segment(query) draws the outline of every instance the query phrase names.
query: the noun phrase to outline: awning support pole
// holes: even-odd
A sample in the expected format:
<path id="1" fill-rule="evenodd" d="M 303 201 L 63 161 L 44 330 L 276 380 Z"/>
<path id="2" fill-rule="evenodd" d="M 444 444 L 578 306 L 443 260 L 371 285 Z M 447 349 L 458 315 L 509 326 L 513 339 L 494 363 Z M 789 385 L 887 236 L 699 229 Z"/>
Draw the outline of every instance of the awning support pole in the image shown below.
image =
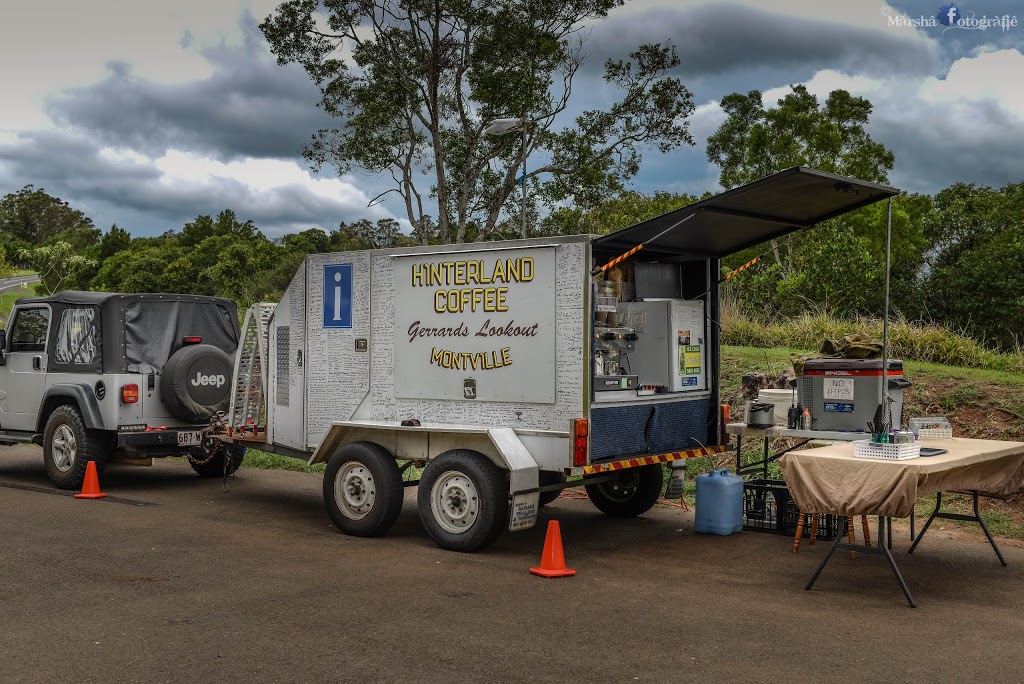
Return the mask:
<path id="1" fill-rule="evenodd" d="M 682 219 L 665 230 L 653 237 L 636 246 L 602 266 L 595 268 L 590 275 L 595 276 L 611 268 L 637 253 L 646 246 L 674 230 L 701 212 L 699 211 Z"/>
<path id="2" fill-rule="evenodd" d="M 888 415 L 882 415 L 882 421 L 889 425 L 890 429 L 899 429 L 900 426 L 892 426 L 890 409 L 889 405 L 888 370 L 889 328 L 891 240 L 892 196 L 887 201 L 885 261 L 885 288 L 883 326 L 883 340 L 882 395 L 881 400 L 883 409 Z"/>

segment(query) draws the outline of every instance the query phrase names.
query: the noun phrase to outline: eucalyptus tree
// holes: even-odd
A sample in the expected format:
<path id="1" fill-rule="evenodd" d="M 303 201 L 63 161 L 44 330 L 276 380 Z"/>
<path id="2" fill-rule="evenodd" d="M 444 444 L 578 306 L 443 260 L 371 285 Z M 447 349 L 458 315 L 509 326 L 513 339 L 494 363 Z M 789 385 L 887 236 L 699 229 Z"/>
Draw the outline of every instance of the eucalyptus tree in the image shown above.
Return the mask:
<path id="1" fill-rule="evenodd" d="M 671 43 L 640 45 L 624 60 L 607 59 L 602 77 L 619 98 L 604 109 L 585 109 L 573 103 L 590 29 L 624 0 L 287 0 L 259 25 L 281 65 L 299 63 L 321 90 L 320 108 L 337 118 L 337 127 L 315 131 L 303 153 L 316 169 L 331 165 L 342 173 L 358 171 L 385 176 L 389 192 L 400 196 L 415 235 L 448 243 L 491 237 L 502 218 L 517 215 L 517 186 L 546 206 L 573 204 L 587 208 L 620 191 L 639 170 L 642 153 L 653 146 L 663 152 L 691 142 L 686 119 L 693 109 L 692 96 L 679 79 L 667 75 L 680 62 Z M 489 122 L 501 118 L 521 121 L 516 135 L 485 135 Z M 522 173 L 527 158 L 539 161 Z"/>

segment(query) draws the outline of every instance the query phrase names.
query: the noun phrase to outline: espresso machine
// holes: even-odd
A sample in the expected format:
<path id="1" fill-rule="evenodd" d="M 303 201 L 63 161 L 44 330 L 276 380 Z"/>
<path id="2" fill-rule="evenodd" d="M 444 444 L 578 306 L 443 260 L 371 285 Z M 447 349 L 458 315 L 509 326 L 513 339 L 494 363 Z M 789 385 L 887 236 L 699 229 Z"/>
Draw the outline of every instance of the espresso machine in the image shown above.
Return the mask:
<path id="1" fill-rule="evenodd" d="M 594 391 L 605 391 L 638 390 L 638 376 L 627 372 L 629 365 L 627 355 L 634 350 L 638 336 L 632 327 L 621 326 L 595 325 L 594 334 Z"/>

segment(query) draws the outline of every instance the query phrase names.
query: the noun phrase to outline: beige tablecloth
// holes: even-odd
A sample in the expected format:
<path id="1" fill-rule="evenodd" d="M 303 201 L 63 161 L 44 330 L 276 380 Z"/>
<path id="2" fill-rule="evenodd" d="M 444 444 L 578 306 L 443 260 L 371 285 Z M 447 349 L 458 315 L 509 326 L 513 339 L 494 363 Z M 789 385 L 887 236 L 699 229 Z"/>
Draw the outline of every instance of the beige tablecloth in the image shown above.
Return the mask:
<path id="1" fill-rule="evenodd" d="M 952 438 L 921 441 L 922 446 L 948 449 L 946 454 L 898 461 L 880 460 L 854 457 L 854 444 L 842 444 L 787 453 L 780 461 L 792 497 L 802 511 L 846 515 L 881 515 L 899 517 L 909 516 L 917 499 L 925 494 L 958 490 L 975 490 L 992 496 L 1005 497 L 1018 491 L 1024 478 L 1024 443 L 1001 441 Z"/>

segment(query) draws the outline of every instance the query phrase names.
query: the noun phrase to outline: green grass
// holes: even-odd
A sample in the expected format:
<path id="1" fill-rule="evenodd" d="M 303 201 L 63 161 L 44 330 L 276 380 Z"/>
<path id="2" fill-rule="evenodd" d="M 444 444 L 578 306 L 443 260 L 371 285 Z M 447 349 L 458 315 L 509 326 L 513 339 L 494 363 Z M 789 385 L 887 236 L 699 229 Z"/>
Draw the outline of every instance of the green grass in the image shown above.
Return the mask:
<path id="1" fill-rule="evenodd" d="M 988 511 L 982 510 L 981 515 L 990 532 L 997 535 L 1020 539 L 1024 538 L 1024 523 L 1015 521 L 1009 513 L 997 511 Z M 972 500 L 970 496 L 957 494 L 944 494 L 942 512 L 973 514 Z M 915 530 L 918 534 L 935 508 L 935 494 L 929 494 L 916 501 L 915 512 L 917 521 Z M 952 520 L 937 518 L 932 524 L 931 528 L 942 528 L 950 525 L 966 531 L 982 535 L 980 527 L 976 522 Z"/>
<path id="2" fill-rule="evenodd" d="M 776 374 L 790 366 L 790 353 L 806 354 L 811 351 L 806 348 L 764 348 L 749 346 L 722 346 L 722 365 L 723 395 L 726 391 L 726 383 L 733 380 L 736 388 L 743 373 L 754 370 Z M 907 375 L 918 375 L 941 380 L 953 380 L 971 383 L 984 382 L 1007 386 L 1024 386 L 1024 372 L 1010 372 L 1005 370 L 969 367 L 951 366 L 934 362 L 904 359 L 904 368 Z M 977 388 L 961 390 L 967 395 L 972 392 L 977 392 Z M 903 358 L 894 351 L 893 358 Z"/>
<path id="3" fill-rule="evenodd" d="M 253 449 L 247 449 L 241 468 L 272 470 L 282 470 L 322 475 L 325 469 L 325 464 L 308 465 L 304 460 Z"/>
<path id="4" fill-rule="evenodd" d="M 722 340 L 724 344 L 764 348 L 795 347 L 808 350 L 818 350 L 825 339 L 838 339 L 847 334 L 855 333 L 879 340 L 883 338 L 883 323 L 881 319 L 864 317 L 844 318 L 827 313 L 807 313 L 794 318 L 763 321 L 746 318 L 727 306 L 722 315 Z M 896 315 L 890 322 L 889 330 L 891 354 L 896 358 L 1005 372 L 1024 373 L 1024 347 L 1009 352 L 996 352 L 961 332 L 954 331 L 936 324 L 911 321 Z"/>
<path id="5" fill-rule="evenodd" d="M 18 289 L 0 294 L 0 317 L 5 322 L 8 315 L 16 300 L 22 297 L 35 295 L 34 291 L 30 289 Z"/>

